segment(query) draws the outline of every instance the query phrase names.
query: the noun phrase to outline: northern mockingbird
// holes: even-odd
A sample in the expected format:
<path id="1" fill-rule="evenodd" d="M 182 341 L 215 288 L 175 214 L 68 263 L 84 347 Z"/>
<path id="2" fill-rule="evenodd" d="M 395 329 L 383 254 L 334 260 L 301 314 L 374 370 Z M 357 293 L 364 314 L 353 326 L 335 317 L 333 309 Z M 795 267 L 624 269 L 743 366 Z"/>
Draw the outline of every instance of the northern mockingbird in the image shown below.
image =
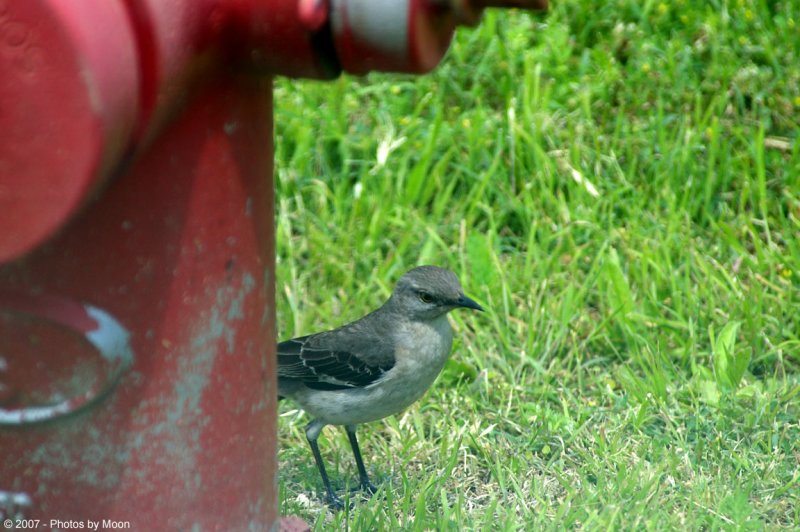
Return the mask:
<path id="1" fill-rule="evenodd" d="M 325 425 L 343 425 L 348 435 L 358 470 L 361 489 L 373 493 L 377 490 L 367 476 L 356 437 L 356 424 L 378 420 L 403 410 L 422 396 L 440 373 L 450 353 L 453 336 L 447 313 L 459 307 L 483 310 L 479 304 L 465 295 L 455 274 L 448 270 L 432 266 L 422 266 L 413 269 L 401 277 L 389 299 L 381 307 L 358 320 L 333 330 L 285 341 L 278 344 L 278 372 L 279 398 L 290 397 L 314 418 L 306 427 L 306 434 L 326 491 L 326 502 L 333 507 L 343 508 L 342 502 L 332 490 L 316 441 Z"/>

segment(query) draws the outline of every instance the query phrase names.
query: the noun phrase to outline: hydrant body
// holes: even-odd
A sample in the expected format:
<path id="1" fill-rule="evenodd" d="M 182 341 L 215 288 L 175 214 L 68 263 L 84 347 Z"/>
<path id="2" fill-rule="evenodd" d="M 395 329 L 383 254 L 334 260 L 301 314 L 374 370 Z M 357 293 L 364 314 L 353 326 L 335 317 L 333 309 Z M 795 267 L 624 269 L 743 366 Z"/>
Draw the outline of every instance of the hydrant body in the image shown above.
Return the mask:
<path id="1" fill-rule="evenodd" d="M 0 268 L 2 352 L 5 359 L 5 395 L 0 430 L 3 459 L 0 489 L 29 496 L 32 504 L 21 512 L 31 518 L 69 522 L 103 521 L 127 523 L 139 530 L 190 529 L 193 525 L 232 530 L 260 529 L 276 516 L 274 494 L 275 452 L 274 322 L 271 159 L 271 88 L 253 79 L 207 87 L 194 104 L 161 134 L 158 142 L 55 238 L 26 257 Z M 93 343 L 87 336 L 97 332 L 111 338 Z M 104 316 L 117 322 L 118 331 L 104 323 Z"/>
<path id="2" fill-rule="evenodd" d="M 358 73 L 377 68 L 421 72 L 432 68 L 444 54 L 460 12 L 473 14 L 485 4 L 463 0 L 414 0 L 366 3 L 362 0 L 33 0 L 22 2 L 0 0 L 0 517 L 38 519 L 51 528 L 79 528 L 76 523 L 147 530 L 264 530 L 276 526 L 276 419 L 272 111 L 271 75 L 279 74 L 327 79 L 344 69 Z"/>

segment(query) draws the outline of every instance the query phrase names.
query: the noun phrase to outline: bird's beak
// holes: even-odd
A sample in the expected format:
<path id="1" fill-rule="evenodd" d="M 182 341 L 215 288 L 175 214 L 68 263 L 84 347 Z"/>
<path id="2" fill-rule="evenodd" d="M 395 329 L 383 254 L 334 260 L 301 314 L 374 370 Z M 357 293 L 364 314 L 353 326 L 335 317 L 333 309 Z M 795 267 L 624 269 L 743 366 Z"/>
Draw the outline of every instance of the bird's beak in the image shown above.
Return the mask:
<path id="1" fill-rule="evenodd" d="M 476 302 L 472 299 L 462 294 L 455 302 L 457 306 L 461 307 L 474 309 L 480 311 L 484 311 L 483 307 Z"/>

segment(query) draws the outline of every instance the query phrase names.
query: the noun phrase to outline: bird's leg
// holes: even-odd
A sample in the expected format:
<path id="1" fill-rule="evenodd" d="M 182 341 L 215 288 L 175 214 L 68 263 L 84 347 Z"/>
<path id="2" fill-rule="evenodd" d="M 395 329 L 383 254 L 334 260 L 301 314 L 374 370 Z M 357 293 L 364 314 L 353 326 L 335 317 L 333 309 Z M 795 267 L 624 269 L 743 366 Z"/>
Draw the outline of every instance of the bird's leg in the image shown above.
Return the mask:
<path id="1" fill-rule="evenodd" d="M 378 489 L 370 482 L 363 462 L 356 436 L 356 425 L 347 425 L 345 428 L 351 445 L 358 470 L 361 490 L 374 494 Z"/>
<path id="2" fill-rule="evenodd" d="M 332 488 L 318 447 L 317 440 L 324 425 L 316 420 L 310 423 L 306 429 L 306 437 L 311 448 L 326 491 L 326 496 L 325 501 L 328 505 L 337 510 L 343 510 L 344 504 L 340 498 L 335 494 Z"/>

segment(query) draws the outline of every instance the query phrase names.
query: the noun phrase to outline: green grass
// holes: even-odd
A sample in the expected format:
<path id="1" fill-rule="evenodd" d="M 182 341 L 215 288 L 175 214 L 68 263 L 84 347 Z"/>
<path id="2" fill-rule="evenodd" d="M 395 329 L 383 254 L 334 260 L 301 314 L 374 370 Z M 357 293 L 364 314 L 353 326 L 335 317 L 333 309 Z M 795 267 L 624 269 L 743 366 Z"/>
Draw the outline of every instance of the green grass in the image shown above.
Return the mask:
<path id="1" fill-rule="evenodd" d="M 352 511 L 333 514 L 320 504 L 321 484 L 302 430 L 308 419 L 284 401 L 280 426 L 280 512 L 302 516 L 317 530 L 604 529 L 776 529 L 800 524 L 800 72 L 800 3 L 750 0 L 691 2 L 565 0 L 554 2 L 548 14 L 490 13 L 475 30 L 460 30 L 443 64 L 429 76 L 373 75 L 324 83 L 280 80 L 276 87 L 278 331 L 281 338 L 318 331 L 350 321 L 381 304 L 402 272 L 418 264 L 436 264 L 456 270 L 467 292 L 489 309 L 486 313 L 453 312 L 456 338 L 451 362 L 426 396 L 405 413 L 360 428 L 361 444 L 370 473 L 383 489 L 371 500 L 358 499 Z M 333 481 L 341 490 L 358 480 L 344 430 L 328 427 L 319 441 Z"/>

